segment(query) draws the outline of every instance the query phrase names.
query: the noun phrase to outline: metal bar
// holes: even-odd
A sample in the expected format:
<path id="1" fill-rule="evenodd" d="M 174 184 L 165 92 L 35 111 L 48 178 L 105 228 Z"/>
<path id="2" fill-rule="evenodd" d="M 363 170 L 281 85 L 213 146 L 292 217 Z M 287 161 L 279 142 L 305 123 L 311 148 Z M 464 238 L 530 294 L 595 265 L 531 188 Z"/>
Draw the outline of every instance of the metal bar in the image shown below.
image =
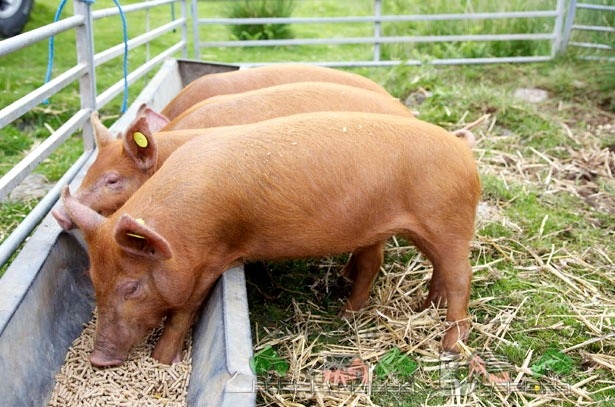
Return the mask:
<path id="1" fill-rule="evenodd" d="M 403 36 L 381 37 L 377 40 L 381 43 L 419 43 L 442 42 L 481 41 L 505 41 L 528 40 L 554 40 L 554 33 L 544 33 L 542 34 L 521 34 L 461 35 L 439 36 Z M 376 41 L 374 37 L 354 37 L 352 38 L 320 38 L 277 40 L 258 40 L 236 41 L 220 41 L 204 42 L 200 43 L 201 46 L 216 47 L 239 47 L 262 46 L 303 45 L 334 45 L 357 44 L 372 44 Z"/>
<path id="2" fill-rule="evenodd" d="M 7 39 L 0 41 L 0 57 L 31 45 L 55 35 L 69 30 L 84 24 L 84 20 L 83 16 L 74 16 L 46 25 Z"/>
<path id="3" fill-rule="evenodd" d="M 615 62 L 615 57 L 610 57 L 590 56 L 582 56 L 578 59 L 593 61 L 600 61 Z"/>
<path id="4" fill-rule="evenodd" d="M 328 17 L 286 17 L 264 18 L 206 18 L 198 19 L 199 23 L 212 25 L 216 24 L 223 25 L 258 24 L 302 24 L 325 23 L 374 23 L 378 21 L 383 22 L 431 21 L 452 20 L 500 19 L 509 18 L 538 18 L 557 17 L 557 11 L 553 10 L 546 10 L 544 11 L 508 12 L 482 13 L 471 13 L 415 15 L 403 15 L 399 16 L 387 15 L 377 17 L 373 16 Z"/>
<path id="5" fill-rule="evenodd" d="M 578 25 L 573 25 L 572 28 L 578 30 L 586 31 L 603 32 L 615 32 L 615 27 L 599 26 Z"/>
<path id="6" fill-rule="evenodd" d="M 40 144 L 36 147 L 23 159 L 0 179 L 0 201 L 5 198 L 12 189 L 16 186 L 28 175 L 62 143 L 81 126 L 87 119 L 89 115 L 89 110 L 80 110 L 67 121 L 57 130 L 55 131 Z"/>
<path id="7" fill-rule="evenodd" d="M 188 14 L 186 0 L 181 0 L 180 4 L 181 14 L 181 19 L 183 22 L 181 26 L 181 31 L 182 41 L 187 44 L 188 42 L 188 28 L 187 24 L 188 18 Z M 184 59 L 188 58 L 187 46 L 182 49 L 182 56 Z"/>
<path id="8" fill-rule="evenodd" d="M 583 9 L 587 9 L 603 11 L 610 11 L 615 12 L 615 6 L 604 5 L 592 4 L 582 3 L 578 3 L 576 8 Z"/>
<path id="9" fill-rule="evenodd" d="M 145 44 L 158 37 L 180 26 L 183 20 L 176 20 L 171 22 L 136 37 L 128 41 L 128 48 L 131 50 L 141 45 Z M 119 56 L 123 55 L 124 49 L 124 44 L 122 43 L 99 53 L 94 56 L 94 63 L 96 67 L 107 62 Z"/>
<path id="10" fill-rule="evenodd" d="M 572 26 L 575 18 L 577 5 L 576 0 L 570 0 L 569 3 L 568 12 L 567 10 L 565 25 L 563 29 L 563 36 L 562 43 L 561 47 L 563 52 L 567 47 L 570 40 L 572 30 Z"/>
<path id="11" fill-rule="evenodd" d="M 373 61 L 380 61 L 380 44 L 377 40 L 381 37 L 381 24 L 380 20 L 374 21 L 374 40 Z M 374 14 L 376 18 L 381 17 L 381 0 L 374 0 Z"/>
<path id="12" fill-rule="evenodd" d="M 158 55 L 129 74 L 127 78 L 128 83 L 131 84 L 145 75 L 156 65 L 174 53 L 180 51 L 186 44 L 182 40 Z M 122 79 L 100 94 L 97 98 L 97 106 L 101 107 L 106 105 L 108 103 L 116 96 L 123 91 L 124 81 Z"/>
<path id="13" fill-rule="evenodd" d="M 96 74 L 93 56 L 94 56 L 94 45 L 93 22 L 90 2 L 75 1 L 74 3 L 75 15 L 84 15 L 85 24 L 76 28 L 75 35 L 78 63 L 87 67 L 86 71 L 79 79 L 79 85 L 81 109 L 91 111 L 96 109 Z M 82 138 L 84 152 L 94 148 L 94 139 L 93 128 L 89 123 L 83 126 Z"/>
<path id="14" fill-rule="evenodd" d="M 200 58 L 200 39 L 199 35 L 200 31 L 199 28 L 200 20 L 198 19 L 198 15 L 197 0 L 191 0 L 192 25 L 193 33 L 193 41 L 194 53 L 193 57 L 197 60 L 201 59 Z"/>
<path id="15" fill-rule="evenodd" d="M 569 45 L 584 48 L 591 48 L 610 51 L 615 49 L 615 47 L 605 44 L 599 44 L 583 42 L 570 42 Z"/>
<path id="16" fill-rule="evenodd" d="M 0 112 L 0 129 L 18 118 L 46 99 L 58 92 L 62 89 L 67 86 L 86 72 L 87 68 L 85 65 L 77 65 L 45 84 L 4 108 Z"/>
<path id="17" fill-rule="evenodd" d="M 310 64 L 322 66 L 335 67 L 388 67 L 402 65 L 416 66 L 427 65 L 483 64 L 498 63 L 523 63 L 544 62 L 552 60 L 551 56 L 534 56 L 530 57 L 504 57 L 482 58 L 439 59 L 427 61 L 416 60 L 396 61 L 331 61 L 309 62 Z M 277 62 L 242 62 L 241 65 L 246 68 L 275 64 Z"/>
<path id="18" fill-rule="evenodd" d="M 437 65 L 445 65 L 468 64 L 476 64 L 499 63 L 518 63 L 541 62 L 546 62 L 552 60 L 552 56 L 532 56 L 530 57 L 522 56 L 520 57 L 507 57 L 485 58 L 470 58 L 450 59 L 446 59 L 430 61 L 429 60 L 428 64 Z"/>
<path id="19" fill-rule="evenodd" d="M 145 31 L 146 33 L 150 31 L 150 15 L 149 11 L 150 9 L 149 8 L 145 10 Z M 147 62 L 150 58 L 150 46 L 149 42 L 145 44 L 146 49 L 145 54 L 146 54 L 145 59 Z M 171 4 L 171 7 L 173 7 L 173 4 Z M 145 0 L 148 1 L 150 0 Z"/>
<path id="20" fill-rule="evenodd" d="M 89 158 L 93 151 L 85 151 L 82 155 L 60 179 L 49 192 L 24 219 L 6 239 L 0 246 L 0 267 L 7 263 L 10 258 L 32 231 L 49 212 L 58 200 L 62 188 L 69 183 L 77 174 L 81 168 Z"/>
<path id="21" fill-rule="evenodd" d="M 142 10 L 149 9 L 159 6 L 172 3 L 176 0 L 155 0 L 148 2 L 141 2 L 133 4 L 127 5 L 122 5 L 122 10 L 125 14 Z M 111 8 L 102 9 L 93 11 L 92 15 L 94 20 L 96 20 L 112 16 L 119 15 L 119 10 L 116 6 Z"/>

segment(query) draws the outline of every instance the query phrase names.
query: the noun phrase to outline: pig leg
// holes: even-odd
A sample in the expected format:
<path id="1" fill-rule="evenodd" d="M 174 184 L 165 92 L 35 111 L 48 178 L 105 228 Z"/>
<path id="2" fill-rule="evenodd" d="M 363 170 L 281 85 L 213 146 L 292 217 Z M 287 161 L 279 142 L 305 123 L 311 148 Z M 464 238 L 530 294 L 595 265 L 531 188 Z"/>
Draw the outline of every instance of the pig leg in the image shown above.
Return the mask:
<path id="1" fill-rule="evenodd" d="M 357 311 L 361 309 L 369 299 L 370 289 L 374 279 L 381 267 L 384 257 L 384 247 L 387 241 L 381 241 L 372 245 L 357 249 L 353 252 L 349 260 L 342 273 L 348 277 L 353 281 L 352 286 L 351 295 L 340 312 L 339 316 L 346 316 L 351 311 Z"/>
<path id="2" fill-rule="evenodd" d="M 446 306 L 447 300 L 447 296 L 446 287 L 444 282 L 442 278 L 442 274 L 440 269 L 434 266 L 430 283 L 428 296 L 423 304 L 423 310 L 432 306 L 439 308 Z"/>
<path id="3" fill-rule="evenodd" d="M 203 301 L 209 294 L 218 278 L 226 268 L 220 265 L 228 265 L 230 261 L 218 261 L 212 256 L 212 267 L 201 271 L 202 278 L 187 301 L 168 315 L 165 324 L 164 330 L 152 354 L 153 358 L 164 364 L 171 364 L 180 361 L 185 337 L 193 323 Z"/>
<path id="4" fill-rule="evenodd" d="M 469 262 L 466 259 L 465 264 L 459 264 L 460 272 L 453 275 L 445 280 L 445 284 L 447 288 L 447 320 L 449 325 L 443 338 L 442 343 L 443 350 L 458 350 L 457 341 L 465 342 L 468 338 L 471 324 L 467 312 L 470 296 L 471 275 L 472 273 Z"/>
<path id="5" fill-rule="evenodd" d="M 429 305 L 432 301 L 436 304 L 445 302 L 447 306 L 446 320 L 448 325 L 442 341 L 442 349 L 448 351 L 459 351 L 458 343 L 466 340 L 469 334 L 470 324 L 467 313 L 467 309 L 469 302 L 472 271 L 468 260 L 469 250 L 469 242 L 454 238 L 448 238 L 439 236 L 428 241 L 414 236 L 413 242 L 428 258 L 431 262 L 434 270 L 430 290 L 426 304 Z"/>
<path id="6" fill-rule="evenodd" d="M 166 320 L 164 330 L 152 354 L 153 358 L 164 364 L 171 364 L 181 361 L 181 355 L 185 337 L 193 321 L 196 314 L 196 309 L 187 310 L 178 310 L 169 315 Z"/>
<path id="7" fill-rule="evenodd" d="M 469 337 L 470 322 L 467 310 L 470 298 L 470 288 L 472 271 L 467 256 L 463 256 L 453 263 L 445 264 L 443 268 L 446 272 L 442 279 L 444 283 L 447 295 L 447 313 L 446 318 L 448 327 L 442 340 L 442 347 L 444 350 L 455 351 L 459 351 L 458 341 L 464 342 Z"/>

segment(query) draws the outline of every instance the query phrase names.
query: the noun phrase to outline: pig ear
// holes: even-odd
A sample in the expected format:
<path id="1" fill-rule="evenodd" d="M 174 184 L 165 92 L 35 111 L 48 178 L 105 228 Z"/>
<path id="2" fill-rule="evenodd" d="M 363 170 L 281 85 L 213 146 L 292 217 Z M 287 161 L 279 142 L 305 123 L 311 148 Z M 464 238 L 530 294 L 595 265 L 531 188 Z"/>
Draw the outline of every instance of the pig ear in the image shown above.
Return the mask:
<path id="1" fill-rule="evenodd" d="M 146 103 L 142 103 L 139 107 L 137 111 L 137 117 L 143 114 L 144 110 L 147 108 L 147 104 Z"/>
<path id="2" fill-rule="evenodd" d="M 106 218 L 99 214 L 95 211 L 80 202 L 70 194 L 69 187 L 65 186 L 62 191 L 62 197 L 64 208 L 71 219 L 86 235 L 96 230 L 99 226 Z"/>
<path id="3" fill-rule="evenodd" d="M 99 118 L 99 115 L 97 111 L 93 111 L 90 116 L 90 121 L 93 128 L 94 135 L 96 144 L 99 148 L 110 141 L 114 140 L 116 138 L 112 134 L 102 123 Z"/>
<path id="4" fill-rule="evenodd" d="M 151 258 L 158 260 L 166 260 L 172 258 L 172 251 L 168 242 L 160 235 L 148 226 L 141 220 L 133 218 L 125 213 L 120 218 L 116 226 L 114 237 L 116 241 L 125 252 L 139 256 Z"/>
<path id="5" fill-rule="evenodd" d="M 168 118 L 158 113 L 149 107 L 144 103 L 139 109 L 139 115 L 145 117 L 150 132 L 153 133 L 158 132 L 164 128 L 170 121 Z"/>
<path id="6" fill-rule="evenodd" d="M 154 168 L 157 162 L 157 148 L 149 126 L 147 119 L 144 115 L 140 115 L 133 122 L 125 133 L 123 142 L 124 150 L 134 161 L 139 169 L 143 171 L 148 171 Z"/>

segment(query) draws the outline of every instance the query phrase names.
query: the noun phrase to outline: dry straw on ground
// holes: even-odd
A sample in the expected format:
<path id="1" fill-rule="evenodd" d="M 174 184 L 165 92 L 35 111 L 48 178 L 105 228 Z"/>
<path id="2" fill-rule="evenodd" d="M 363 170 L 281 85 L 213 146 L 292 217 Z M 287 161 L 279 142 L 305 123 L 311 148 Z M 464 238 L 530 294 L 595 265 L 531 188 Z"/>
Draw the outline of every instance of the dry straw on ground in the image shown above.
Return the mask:
<path id="1" fill-rule="evenodd" d="M 48 407 L 65 407 L 149 406 L 181 407 L 186 405 L 186 392 L 191 370 L 191 345 L 189 338 L 184 351 L 182 361 L 171 366 L 162 365 L 150 357 L 150 355 L 160 331 L 156 331 L 132 350 L 127 361 L 122 366 L 106 368 L 96 368 L 89 363 L 89 355 L 93 348 L 96 316 L 86 325 L 80 337 L 75 340 L 68 352 L 62 369 L 56 376 L 56 383 Z"/>

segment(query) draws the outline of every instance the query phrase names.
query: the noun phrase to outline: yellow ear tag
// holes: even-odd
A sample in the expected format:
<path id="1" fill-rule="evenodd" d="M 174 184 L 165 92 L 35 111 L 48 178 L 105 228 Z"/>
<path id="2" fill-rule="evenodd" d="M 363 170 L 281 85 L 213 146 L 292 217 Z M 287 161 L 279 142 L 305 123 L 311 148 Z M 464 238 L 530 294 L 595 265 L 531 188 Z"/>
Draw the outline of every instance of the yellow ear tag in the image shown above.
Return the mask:
<path id="1" fill-rule="evenodd" d="M 135 132 L 134 134 L 133 132 L 133 138 L 135 142 L 139 147 L 144 148 L 148 146 L 148 142 L 147 138 L 143 133 L 139 132 Z"/>
<path id="2" fill-rule="evenodd" d="M 127 233 L 127 235 L 133 237 L 141 239 L 145 239 L 145 237 L 144 236 L 132 233 Z M 144 219 L 138 218 L 134 220 L 139 224 L 144 225 L 145 223 Z M 135 136 L 135 140 L 136 142 L 136 138 Z M 142 133 L 137 133 L 140 134 Z"/>

